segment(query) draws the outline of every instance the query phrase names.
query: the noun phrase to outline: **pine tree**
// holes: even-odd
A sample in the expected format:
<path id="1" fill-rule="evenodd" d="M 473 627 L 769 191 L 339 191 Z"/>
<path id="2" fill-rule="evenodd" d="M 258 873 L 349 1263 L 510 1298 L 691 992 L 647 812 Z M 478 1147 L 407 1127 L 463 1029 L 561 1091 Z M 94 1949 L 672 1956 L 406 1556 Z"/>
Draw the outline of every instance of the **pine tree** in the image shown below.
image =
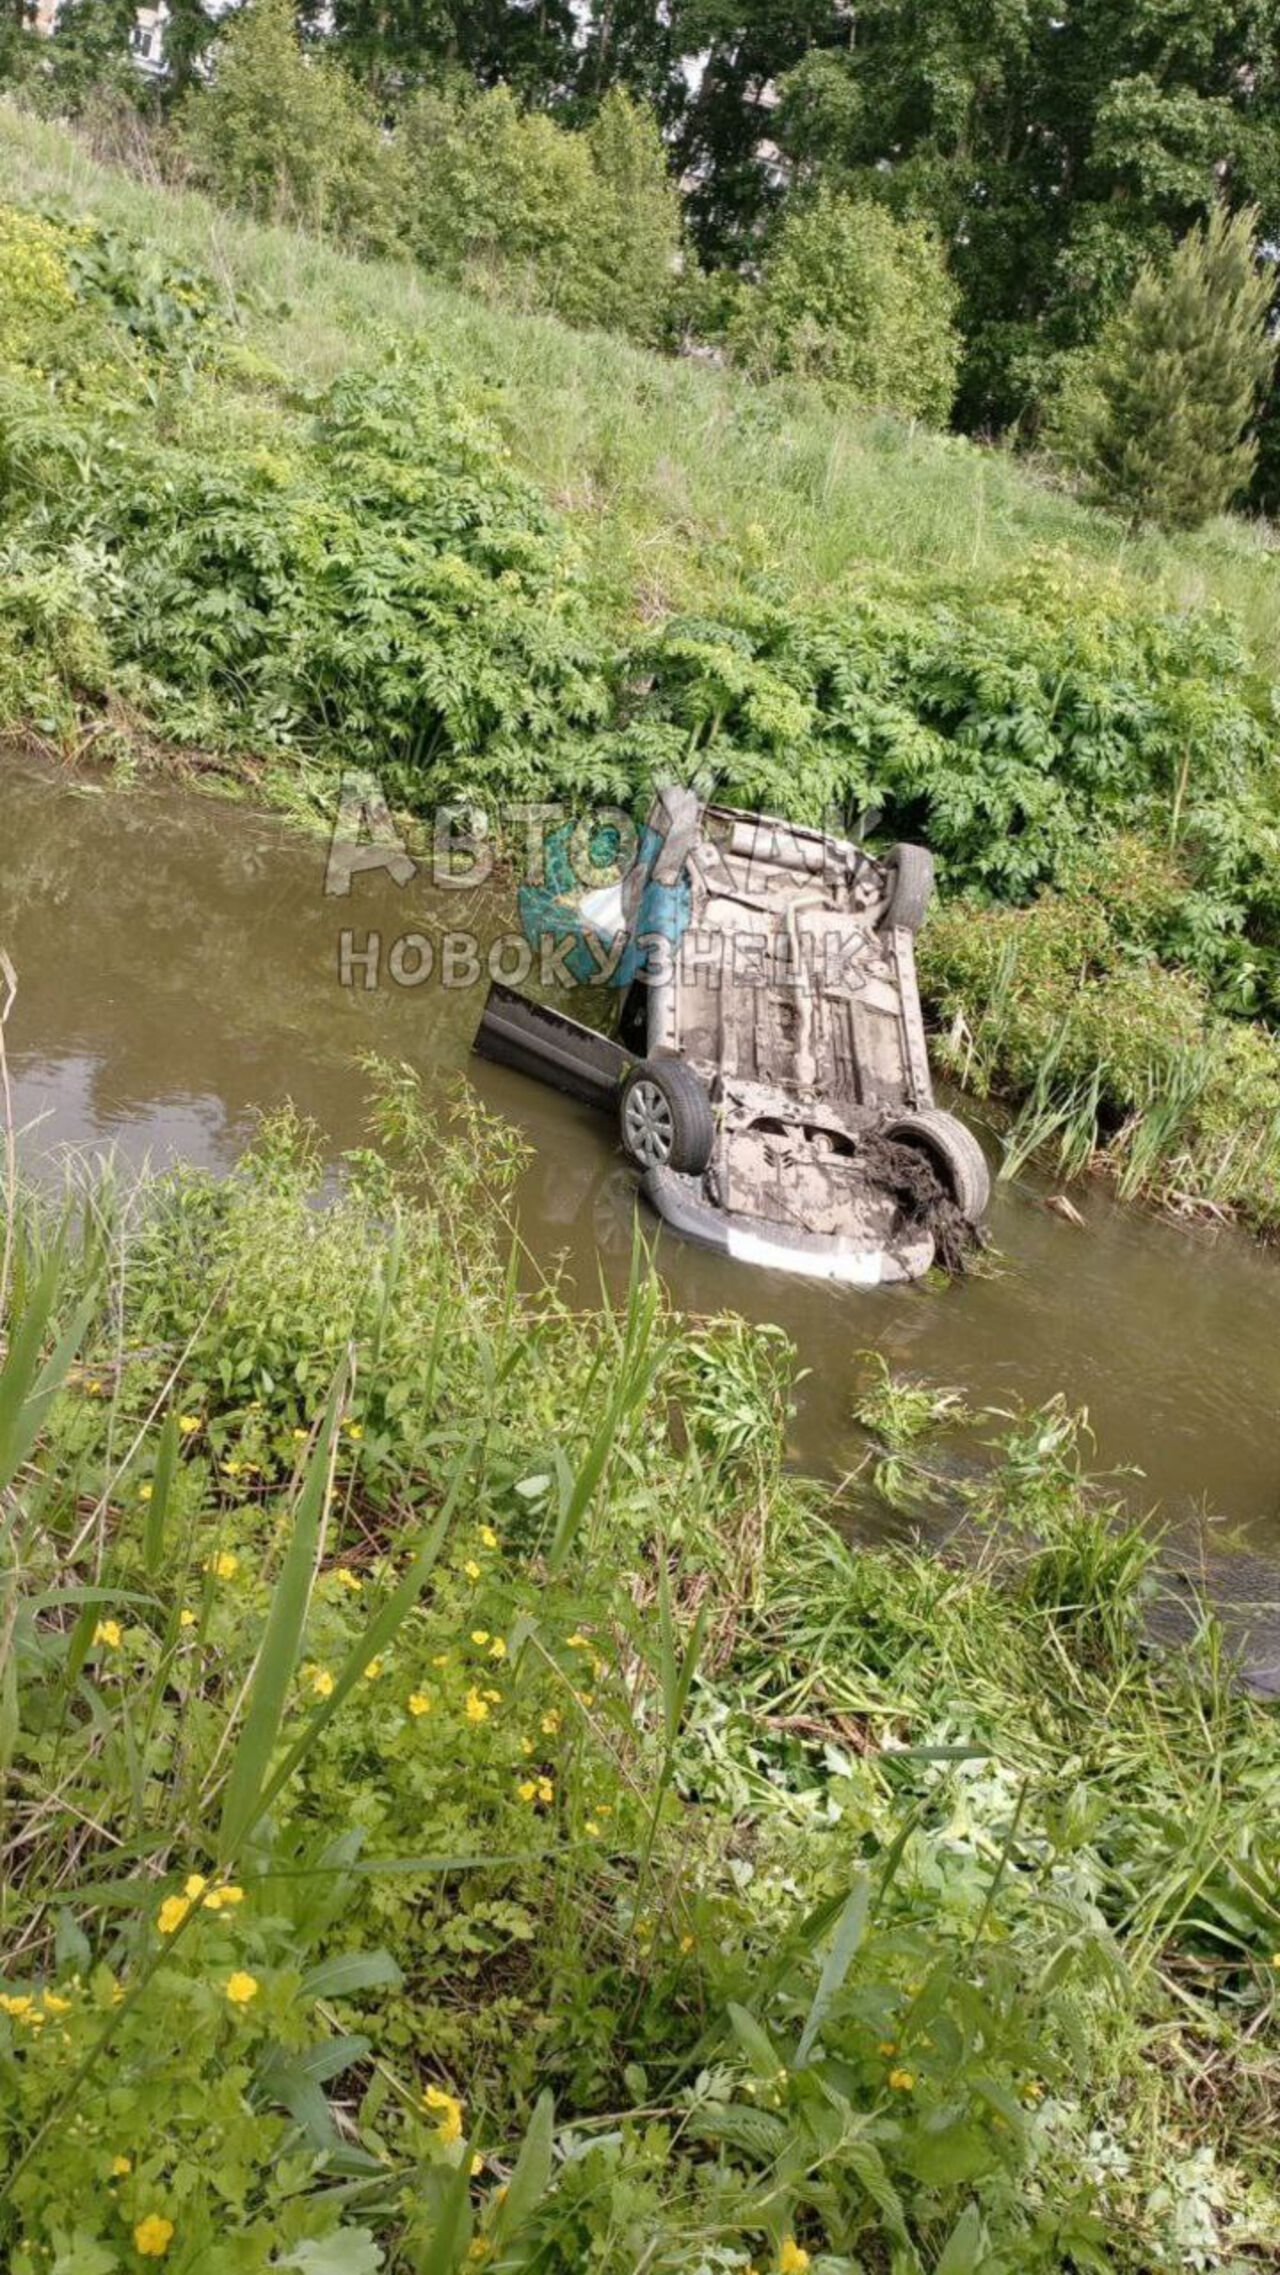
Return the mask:
<path id="1" fill-rule="evenodd" d="M 1136 521 L 1147 519 L 1169 528 L 1193 528 L 1225 508 L 1251 480 L 1257 454 L 1253 423 L 1275 365 L 1277 344 L 1268 327 L 1272 280 L 1259 267 L 1254 240 L 1256 209 L 1230 215 L 1220 207 L 1180 242 L 1167 266 L 1143 268 L 1126 306 L 1104 331 L 1094 363 L 1092 397 L 1080 453 L 1099 500 Z"/>

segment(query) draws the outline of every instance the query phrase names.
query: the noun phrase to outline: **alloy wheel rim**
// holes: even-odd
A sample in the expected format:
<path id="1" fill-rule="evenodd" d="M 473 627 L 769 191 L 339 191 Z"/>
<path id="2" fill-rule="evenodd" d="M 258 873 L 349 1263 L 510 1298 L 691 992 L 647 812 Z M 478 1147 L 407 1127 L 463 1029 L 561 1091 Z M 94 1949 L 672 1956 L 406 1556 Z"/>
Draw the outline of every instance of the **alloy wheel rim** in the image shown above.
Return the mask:
<path id="1" fill-rule="evenodd" d="M 658 1084 L 642 1079 L 631 1086 L 624 1105 L 623 1128 L 628 1150 L 647 1169 L 666 1165 L 670 1158 L 674 1140 L 674 1123 L 670 1103 Z"/>

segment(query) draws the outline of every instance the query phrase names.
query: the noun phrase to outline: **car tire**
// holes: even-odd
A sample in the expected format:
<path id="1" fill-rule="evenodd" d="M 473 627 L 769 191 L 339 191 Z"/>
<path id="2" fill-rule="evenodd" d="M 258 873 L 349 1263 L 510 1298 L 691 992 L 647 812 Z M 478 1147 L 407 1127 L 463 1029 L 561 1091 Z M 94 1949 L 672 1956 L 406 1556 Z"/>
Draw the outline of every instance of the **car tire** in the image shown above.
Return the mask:
<path id="1" fill-rule="evenodd" d="M 665 1166 L 685 1174 L 700 1175 L 710 1160 L 715 1134 L 710 1100 L 702 1081 L 684 1061 L 674 1056 L 640 1059 L 624 1077 L 619 1098 L 619 1124 L 623 1148 L 630 1160 L 642 1171 Z"/>
<path id="2" fill-rule="evenodd" d="M 905 930 L 914 934 L 922 927 L 932 897 L 934 880 L 934 865 L 932 856 L 926 848 L 912 844 L 898 844 L 885 858 L 885 867 L 889 876 L 889 898 L 879 925 L 880 931 Z"/>
<path id="3" fill-rule="evenodd" d="M 926 1155 L 943 1180 L 965 1219 L 976 1226 L 985 1217 L 990 1199 L 990 1174 L 981 1145 L 970 1129 L 955 1116 L 942 1109 L 932 1108 L 905 1115 L 885 1128 L 884 1137 L 896 1143 L 913 1147 Z"/>

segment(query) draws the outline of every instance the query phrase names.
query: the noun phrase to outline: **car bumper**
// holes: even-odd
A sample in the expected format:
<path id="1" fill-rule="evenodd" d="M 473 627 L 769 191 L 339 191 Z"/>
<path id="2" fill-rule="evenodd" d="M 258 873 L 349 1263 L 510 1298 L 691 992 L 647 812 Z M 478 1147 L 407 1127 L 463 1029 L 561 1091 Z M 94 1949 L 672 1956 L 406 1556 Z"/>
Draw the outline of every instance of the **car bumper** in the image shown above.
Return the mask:
<path id="1" fill-rule="evenodd" d="M 741 1262 L 839 1284 L 865 1288 L 908 1282 L 922 1277 L 934 1262 L 934 1240 L 928 1233 L 882 1248 L 860 1248 L 845 1240 L 832 1239 L 736 1212 L 721 1211 L 706 1200 L 699 1180 L 662 1167 L 645 1173 L 640 1188 L 658 1214 L 682 1236 Z"/>

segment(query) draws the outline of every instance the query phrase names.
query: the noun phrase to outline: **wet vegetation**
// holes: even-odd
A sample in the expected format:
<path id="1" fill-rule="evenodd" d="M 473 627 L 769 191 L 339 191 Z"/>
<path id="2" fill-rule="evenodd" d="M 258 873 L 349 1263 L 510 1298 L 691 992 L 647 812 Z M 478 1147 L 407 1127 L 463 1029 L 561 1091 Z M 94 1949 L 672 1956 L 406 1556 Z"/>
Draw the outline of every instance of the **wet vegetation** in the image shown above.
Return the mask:
<path id="1" fill-rule="evenodd" d="M 1280 1217 L 1280 927 L 1274 708 L 1276 563 L 1239 524 L 1180 541 L 1139 538 L 1043 489 L 1002 456 L 879 418 L 839 418 L 816 397 L 661 361 L 622 344 L 457 299 L 405 269 L 346 261 L 317 242 L 217 216 L 197 198 L 147 190 L 90 164 L 65 134 L 6 110 L 0 134 L 22 200 L 0 212 L 1 719 L 123 763 L 193 754 L 299 811 L 327 810 L 342 765 L 373 766 L 405 808 L 426 811 L 443 795 L 644 798 L 655 775 L 703 766 L 729 796 L 805 817 L 880 807 L 885 835 L 923 837 L 938 853 L 949 908 L 927 937 L 925 978 L 962 1073 L 1025 1104 L 1017 1149 L 1048 1139 L 1072 1168 L 1106 1151 L 1131 1189 L 1272 1224 Z"/>
<path id="2" fill-rule="evenodd" d="M 376 1069 L 370 1142 L 322 1197 L 305 1129 L 277 1120 L 232 1177 L 77 1178 L 61 1201 L 9 1192 L 2 1274 L 0 1599 L 6 1632 L 0 2238 L 12 2269 L 320 2270 L 779 2271 L 1243 2268 L 1264 2264 L 1276 2229 L 1277 1774 L 1270 1716 L 1234 1686 L 1211 1620 L 1197 1614 L 1186 1651 L 1153 1658 L 1143 1638 L 1153 1547 L 1087 1486 L 1064 1411 L 991 1422 L 991 1462 L 962 1489 L 965 1553 L 857 1555 L 781 1467 L 790 1359 L 777 1336 L 670 1315 L 640 1254 L 622 1307 L 582 1314 L 554 1282 L 519 1280 L 503 1210 L 519 1151 L 471 1102 L 432 1122 L 405 1070 Z M 870 1490 L 931 1491 L 930 1437 L 955 1404 L 878 1371 L 864 1377 Z"/>

